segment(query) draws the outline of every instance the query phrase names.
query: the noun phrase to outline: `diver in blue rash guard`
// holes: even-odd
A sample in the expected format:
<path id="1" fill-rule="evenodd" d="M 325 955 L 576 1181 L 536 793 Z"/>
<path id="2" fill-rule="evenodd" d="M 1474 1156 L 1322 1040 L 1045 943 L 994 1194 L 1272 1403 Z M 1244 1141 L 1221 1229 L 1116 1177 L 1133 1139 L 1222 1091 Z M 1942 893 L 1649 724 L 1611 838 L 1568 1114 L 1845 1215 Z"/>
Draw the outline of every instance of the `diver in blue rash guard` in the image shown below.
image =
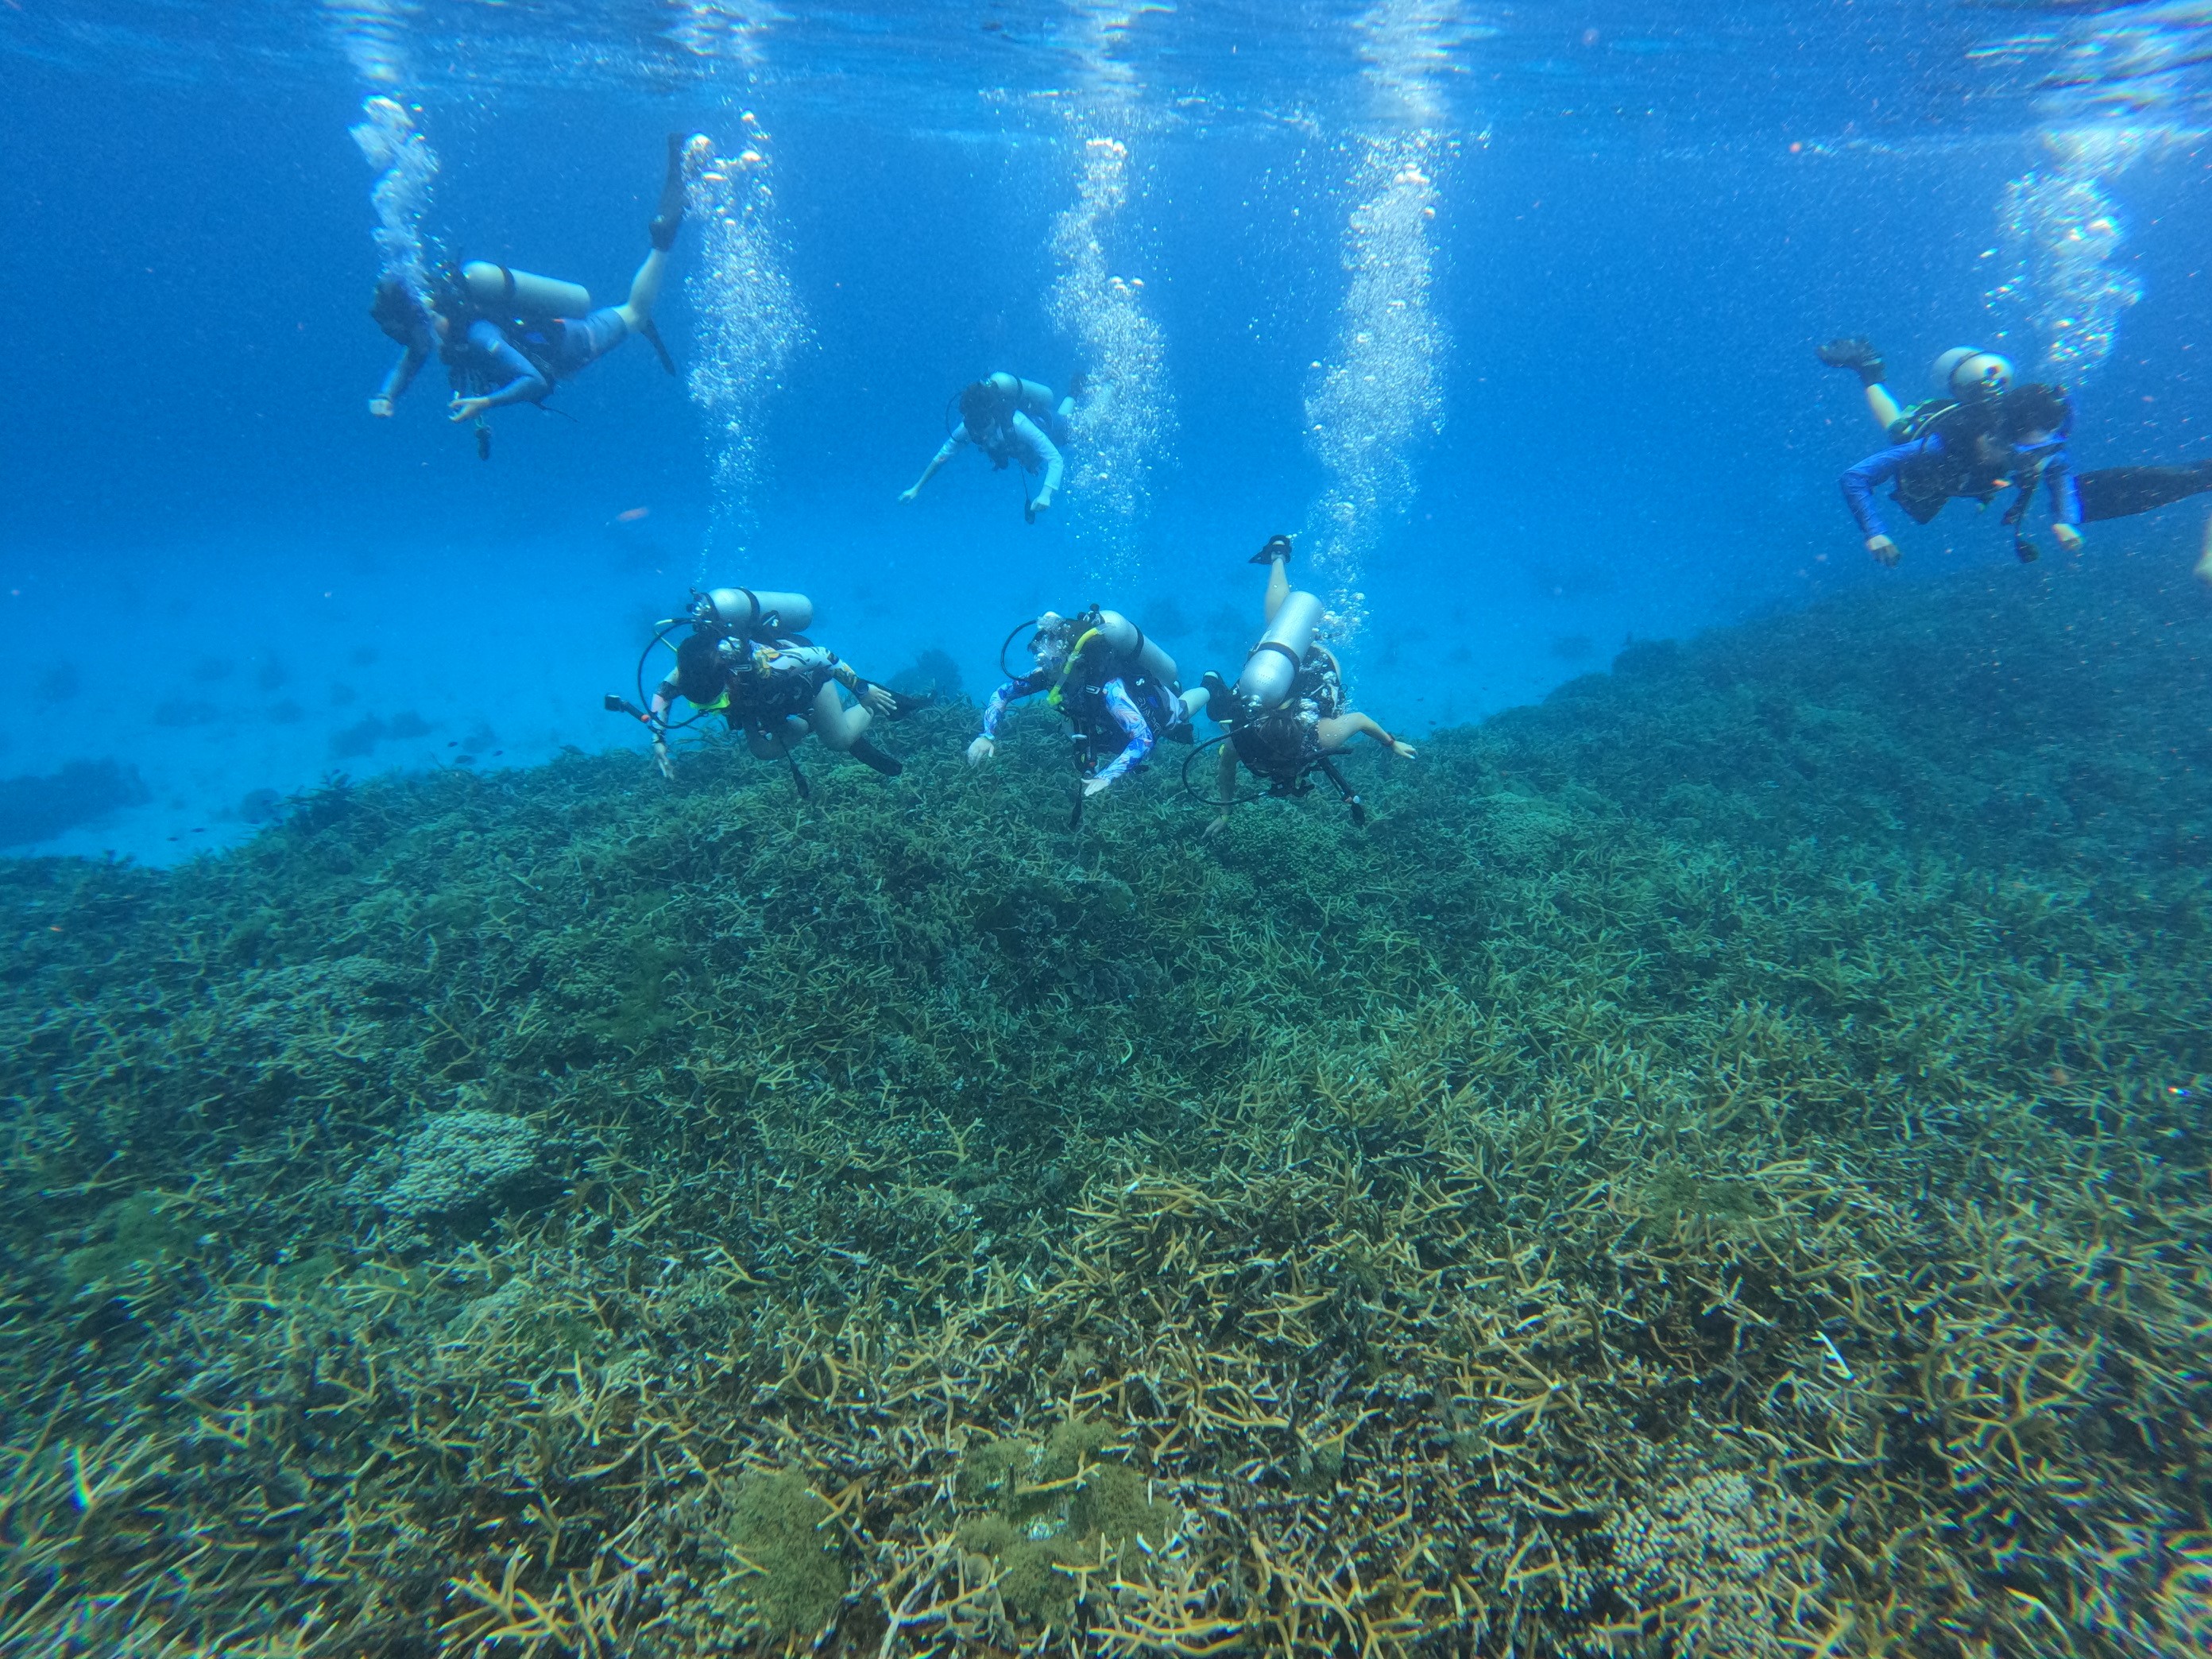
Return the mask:
<path id="1" fill-rule="evenodd" d="M 1035 666 L 996 689 L 985 709 L 981 732 L 967 750 L 970 764 L 980 764 L 995 753 L 999 725 L 1012 702 L 1042 693 L 1073 729 L 1085 798 L 1099 793 L 1145 763 L 1159 737 L 1189 742 L 1192 718 L 1208 701 L 1204 689 L 1181 691 L 1173 659 L 1122 614 L 1095 607 L 1072 620 L 1048 611 L 1036 618 L 1030 647 Z"/>
<path id="2" fill-rule="evenodd" d="M 1985 506 L 2007 488 L 2016 492 L 2002 520 L 2014 531 L 2014 551 L 2024 562 L 2039 556 L 2035 544 L 2018 529 L 2039 483 L 2049 491 L 2054 537 L 2069 554 L 2081 546 L 2082 504 L 2064 449 L 2072 412 L 2062 390 L 2037 383 L 2014 387 L 2010 362 L 1994 354 L 1959 347 L 1938 358 L 1934 373 L 1945 396 L 1905 410 L 1882 384 L 1883 360 L 1864 339 L 1844 339 L 1819 349 L 1821 362 L 1860 374 L 1870 412 L 1893 439 L 1892 446 L 1863 459 L 1842 475 L 1841 489 L 1871 556 L 1887 567 L 1896 564 L 1899 553 L 1875 503 L 1875 490 L 1893 483 L 1892 497 L 1915 522 L 1928 523 L 1954 497 L 1973 498 Z"/>
<path id="3" fill-rule="evenodd" d="M 1856 337 L 1836 339 L 1815 349 L 1821 362 L 1859 374 L 1872 416 L 1898 442 L 1896 447 L 1859 464 L 1845 475 L 1844 488 L 1873 554 L 1886 563 L 1894 563 L 1897 553 L 1873 509 L 1872 489 L 1887 476 L 1897 476 L 1899 503 L 1920 523 L 1928 521 L 1948 497 L 1908 489 L 1908 473 L 1940 475 L 1943 465 L 1926 453 L 1939 446 L 1924 442 L 1917 454 L 1902 454 L 1911 439 L 1939 439 L 1945 459 L 1978 447 L 2004 417 L 2012 366 L 2001 356 L 1964 346 L 1938 357 L 1934 368 L 1939 388 L 1951 395 L 1904 410 L 1883 383 L 1885 362 L 1869 340 Z M 2144 514 L 2212 489 L 2212 459 L 2178 466 L 2130 465 L 2074 473 L 2042 464 L 2039 476 L 2053 486 L 2053 504 L 2063 521 L 2053 528 L 2063 548 L 2075 553 L 2082 544 L 2077 526 Z M 2203 551 L 2193 573 L 2212 585 L 2212 518 L 2207 518 Z M 2010 524 L 2024 514 L 2032 478 L 2005 518 Z M 2033 542 L 2016 534 L 2015 550 L 2024 561 L 2037 556 Z M 2019 473 L 2014 462 L 2003 470 Z"/>
<path id="4" fill-rule="evenodd" d="M 368 404 L 371 415 L 385 419 L 434 351 L 446 363 L 454 394 L 449 404 L 451 422 L 477 423 L 479 453 L 489 455 L 488 411 L 520 403 L 544 403 L 559 381 L 571 378 L 635 334 L 647 339 L 671 374 L 676 370 L 651 319 L 684 213 L 684 160 L 688 149 L 705 153 L 708 140 L 670 135 L 663 195 L 648 229 L 651 248 L 621 305 L 593 308 L 588 291 L 576 285 L 481 261 L 445 268 L 426 295 L 417 296 L 392 277 L 379 283 L 370 315 L 403 351 Z"/>
<path id="5" fill-rule="evenodd" d="M 996 470 L 1018 462 L 1025 475 L 1041 475 L 1042 482 L 1033 494 L 1025 489 L 1024 521 L 1034 523 L 1038 514 L 1048 510 L 1064 477 L 1064 460 L 1053 438 L 1065 441 L 1076 392 L 1054 403 L 1049 387 L 1001 370 L 964 388 L 960 395 L 961 421 L 913 485 L 899 494 L 901 502 L 910 502 L 963 446 L 972 444 L 990 457 Z"/>

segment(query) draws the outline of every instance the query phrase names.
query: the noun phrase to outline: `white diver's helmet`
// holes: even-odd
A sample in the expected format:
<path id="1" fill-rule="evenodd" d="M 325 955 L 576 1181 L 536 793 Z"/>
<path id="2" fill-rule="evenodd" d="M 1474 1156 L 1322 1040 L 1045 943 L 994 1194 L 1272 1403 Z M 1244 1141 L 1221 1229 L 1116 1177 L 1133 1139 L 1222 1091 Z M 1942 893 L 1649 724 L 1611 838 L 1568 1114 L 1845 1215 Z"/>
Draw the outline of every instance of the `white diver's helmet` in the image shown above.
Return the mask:
<path id="1" fill-rule="evenodd" d="M 1990 400 L 2001 396 L 2014 384 L 2014 366 L 2007 357 L 1972 347 L 1958 347 L 1947 351 L 1936 359 L 1932 369 L 1939 393 L 1966 402 Z"/>

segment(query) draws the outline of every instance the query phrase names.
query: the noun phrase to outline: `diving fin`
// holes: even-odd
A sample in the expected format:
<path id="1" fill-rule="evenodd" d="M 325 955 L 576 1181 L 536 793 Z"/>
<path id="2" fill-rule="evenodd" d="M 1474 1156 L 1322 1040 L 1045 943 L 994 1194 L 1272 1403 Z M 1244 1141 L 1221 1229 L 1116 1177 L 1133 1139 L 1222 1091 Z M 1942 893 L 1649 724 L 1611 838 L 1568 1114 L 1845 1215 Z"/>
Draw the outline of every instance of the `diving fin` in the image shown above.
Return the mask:
<path id="1" fill-rule="evenodd" d="M 919 694 L 908 694 L 893 691 L 894 707 L 889 718 L 895 720 L 902 718 L 921 709 L 933 706 L 937 700 L 934 684 L 928 690 Z"/>
<path id="2" fill-rule="evenodd" d="M 1279 557 L 1287 566 L 1292 550 L 1291 539 L 1287 535 L 1278 534 L 1270 538 L 1260 551 L 1250 556 L 1249 563 L 1267 566 Z"/>
<path id="3" fill-rule="evenodd" d="M 683 157 L 685 141 L 681 134 L 669 134 L 667 140 L 667 167 L 658 210 L 647 228 L 652 246 L 664 252 L 673 248 L 684 216 L 686 201 L 683 167 Z"/>
<path id="4" fill-rule="evenodd" d="M 648 318 L 640 323 L 635 331 L 645 337 L 653 348 L 665 370 L 672 376 L 678 374 L 677 368 L 655 324 Z"/>
<path id="5" fill-rule="evenodd" d="M 896 777 L 903 773 L 902 763 L 878 748 L 867 738 L 854 738 L 847 752 L 884 775 Z"/>

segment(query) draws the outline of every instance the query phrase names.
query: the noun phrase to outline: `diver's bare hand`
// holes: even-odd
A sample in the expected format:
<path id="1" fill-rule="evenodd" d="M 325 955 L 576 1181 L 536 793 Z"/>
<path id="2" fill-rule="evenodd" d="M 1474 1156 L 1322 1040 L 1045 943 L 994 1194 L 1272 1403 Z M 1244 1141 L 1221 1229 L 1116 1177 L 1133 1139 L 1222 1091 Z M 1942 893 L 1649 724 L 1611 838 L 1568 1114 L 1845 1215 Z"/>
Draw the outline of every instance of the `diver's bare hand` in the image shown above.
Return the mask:
<path id="1" fill-rule="evenodd" d="M 389 397 L 379 395 L 371 398 L 368 404 L 368 413 L 374 418 L 392 418 L 393 412 L 393 402 Z"/>
<path id="2" fill-rule="evenodd" d="M 1230 821 L 1229 814 L 1224 811 L 1212 819 L 1202 832 L 1201 839 L 1211 840 L 1224 829 Z"/>
<path id="3" fill-rule="evenodd" d="M 1111 786 L 1112 779 L 1101 777 L 1091 777 L 1084 781 L 1082 791 L 1083 796 L 1086 799 L 1097 795 Z"/>
<path id="4" fill-rule="evenodd" d="M 1410 760 L 1415 757 L 1417 751 L 1414 746 L 1402 740 L 1393 738 L 1389 740 L 1391 752 L 1398 757 Z"/>
<path id="5" fill-rule="evenodd" d="M 901 492 L 896 499 L 902 503 L 911 502 L 917 498 L 919 486 L 908 488 Z"/>
<path id="6" fill-rule="evenodd" d="M 472 420 L 484 414 L 493 406 L 490 398 L 483 397 L 456 397 L 448 406 L 452 411 L 448 419 L 457 423 Z"/>
<path id="7" fill-rule="evenodd" d="M 887 687 L 871 683 L 862 695 L 862 701 L 870 710 L 879 716 L 888 716 L 896 710 L 897 698 Z"/>
<path id="8" fill-rule="evenodd" d="M 2052 536 L 2062 550 L 2070 555 L 2078 553 L 2083 544 L 2083 538 L 2078 529 L 2070 525 L 2058 523 L 2052 526 Z"/>
<path id="9" fill-rule="evenodd" d="M 1868 551 L 1880 563 L 1886 567 L 1893 568 L 1899 562 L 1899 551 L 1893 538 L 1886 535 L 1876 535 L 1867 538 L 1865 544 Z"/>
<path id="10" fill-rule="evenodd" d="M 663 778 L 672 782 L 675 776 L 672 756 L 665 742 L 656 738 L 653 745 L 653 758 Z"/>
<path id="11" fill-rule="evenodd" d="M 995 752 L 995 744 L 994 739 L 988 736 L 979 736 L 970 743 L 966 751 L 967 760 L 972 767 L 993 757 Z"/>

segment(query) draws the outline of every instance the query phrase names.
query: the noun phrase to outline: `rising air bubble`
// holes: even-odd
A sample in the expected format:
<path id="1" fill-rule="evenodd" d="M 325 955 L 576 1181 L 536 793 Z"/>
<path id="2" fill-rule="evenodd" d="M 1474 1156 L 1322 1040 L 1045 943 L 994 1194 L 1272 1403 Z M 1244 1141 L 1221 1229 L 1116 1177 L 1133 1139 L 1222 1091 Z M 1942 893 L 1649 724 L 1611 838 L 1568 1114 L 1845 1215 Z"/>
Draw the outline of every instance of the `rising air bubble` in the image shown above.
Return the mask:
<path id="1" fill-rule="evenodd" d="M 380 276 L 398 283 L 421 304 L 428 300 L 428 262 L 420 233 L 421 222 L 429 204 L 432 184 L 439 170 L 439 161 L 406 110 L 390 97 L 374 95 L 364 100 L 362 121 L 350 128 L 349 133 L 379 176 L 371 193 L 379 223 L 373 235 L 379 251 Z"/>
<path id="2" fill-rule="evenodd" d="M 1127 574 L 1149 501 L 1153 459 L 1174 433 L 1175 415 L 1165 382 L 1164 332 L 1145 308 L 1143 279 L 1115 270 L 1109 258 L 1117 222 L 1130 199 L 1134 167 L 1129 143 L 1141 125 L 1138 82 L 1115 51 L 1126 42 L 1130 11 L 1097 5 L 1076 7 L 1081 26 L 1076 46 L 1082 71 L 1079 95 L 1070 100 L 1069 117 L 1075 139 L 1076 198 L 1054 221 L 1050 246 L 1060 271 L 1047 301 L 1048 315 L 1073 340 L 1089 387 L 1071 412 L 1067 509 L 1076 538 L 1091 546 L 1095 575 Z"/>
<path id="3" fill-rule="evenodd" d="M 769 139 L 750 112 L 743 117 L 745 147 L 733 165 L 720 165 L 704 136 L 692 139 L 685 156 L 690 209 L 702 229 L 701 257 L 686 287 L 698 319 L 698 339 L 689 379 L 690 394 L 707 416 L 714 484 L 714 514 L 703 560 L 726 562 L 743 551 L 756 520 L 759 419 L 769 397 L 780 389 L 785 365 L 810 337 L 804 313 L 783 267 L 782 251 L 770 222 Z"/>
<path id="4" fill-rule="evenodd" d="M 1319 567 L 1334 585 L 1332 627 L 1341 637 L 1364 621 L 1364 600 L 1353 584 L 1385 529 L 1402 515 L 1416 487 L 1413 462 L 1419 444 L 1441 429 L 1443 410 L 1440 362 L 1445 338 L 1430 304 L 1434 264 L 1430 236 L 1437 197 L 1434 174 L 1447 143 L 1437 127 L 1442 111 L 1431 79 L 1446 60 L 1456 8 L 1436 0 L 1383 0 L 1359 20 L 1377 130 L 1356 139 L 1343 258 L 1348 278 L 1333 351 L 1311 380 L 1304 407 L 1308 436 L 1328 479 L 1309 515 L 1308 537 Z"/>

